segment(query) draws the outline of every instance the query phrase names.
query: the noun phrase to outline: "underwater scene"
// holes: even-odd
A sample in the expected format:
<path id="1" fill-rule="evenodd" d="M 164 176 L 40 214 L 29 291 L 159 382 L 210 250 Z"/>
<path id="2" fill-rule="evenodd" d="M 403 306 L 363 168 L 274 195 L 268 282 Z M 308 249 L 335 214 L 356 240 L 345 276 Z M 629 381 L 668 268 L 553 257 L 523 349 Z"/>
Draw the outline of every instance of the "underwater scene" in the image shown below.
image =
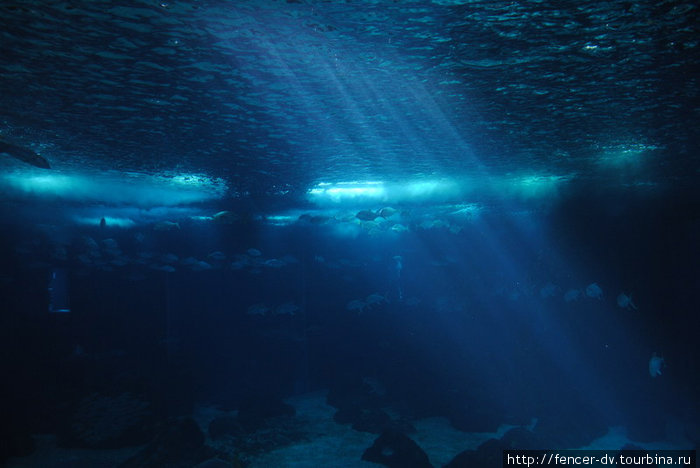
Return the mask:
<path id="1" fill-rule="evenodd" d="M 695 2 L 437 0 L 405 1 L 240 0 L 37 1 L 0 2 L 0 357 L 4 397 L 0 398 L 0 466 L 11 468 L 277 468 L 456 468 L 529 465 L 507 451 L 630 454 L 595 466 L 694 466 L 700 435 L 700 9 Z"/>

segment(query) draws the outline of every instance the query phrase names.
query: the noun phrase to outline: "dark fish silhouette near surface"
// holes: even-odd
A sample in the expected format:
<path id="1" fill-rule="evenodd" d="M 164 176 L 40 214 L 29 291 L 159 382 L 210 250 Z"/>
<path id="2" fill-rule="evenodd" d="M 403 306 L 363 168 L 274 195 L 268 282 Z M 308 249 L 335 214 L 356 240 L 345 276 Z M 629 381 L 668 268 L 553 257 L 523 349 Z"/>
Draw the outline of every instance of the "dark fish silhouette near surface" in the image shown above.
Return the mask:
<path id="1" fill-rule="evenodd" d="M 49 162 L 43 157 L 31 150 L 27 148 L 19 146 L 0 140 L 0 154 L 5 153 L 10 156 L 39 168 L 51 169 L 50 168 Z"/>

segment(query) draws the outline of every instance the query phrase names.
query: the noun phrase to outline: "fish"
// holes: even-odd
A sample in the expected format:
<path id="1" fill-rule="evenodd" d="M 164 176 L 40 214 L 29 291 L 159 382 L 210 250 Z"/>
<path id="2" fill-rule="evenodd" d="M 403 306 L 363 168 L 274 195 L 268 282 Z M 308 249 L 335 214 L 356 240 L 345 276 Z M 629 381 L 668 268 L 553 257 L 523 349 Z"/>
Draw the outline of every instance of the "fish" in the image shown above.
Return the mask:
<path id="1" fill-rule="evenodd" d="M 350 311 L 354 311 L 359 314 L 361 314 L 364 310 L 367 305 L 366 303 L 360 300 L 350 300 L 346 305 L 346 310 Z"/>
<path id="2" fill-rule="evenodd" d="M 567 302 L 578 301 L 581 296 L 581 291 L 578 289 L 573 289 L 574 288 L 567 290 L 567 291 L 564 295 L 564 300 Z"/>
<path id="3" fill-rule="evenodd" d="M 398 233 L 407 232 L 409 231 L 409 228 L 402 224 L 398 223 L 396 223 L 391 228 L 390 227 L 391 231 Z"/>
<path id="4" fill-rule="evenodd" d="M 223 252 L 219 251 L 216 251 L 209 253 L 207 257 L 208 258 L 215 261 L 222 261 L 226 259 L 226 255 Z"/>
<path id="5" fill-rule="evenodd" d="M 587 296 L 593 298 L 601 300 L 603 296 L 603 291 L 597 283 L 591 283 L 586 287 L 585 291 Z"/>
<path id="6" fill-rule="evenodd" d="M 661 369 L 664 364 L 664 358 L 659 356 L 654 352 L 651 357 L 649 361 L 649 373 L 652 378 L 655 378 L 662 375 Z"/>
<path id="7" fill-rule="evenodd" d="M 51 169 L 49 162 L 43 157 L 30 149 L 0 140 L 0 154 L 7 154 L 12 157 L 36 167 L 46 169 Z"/>
<path id="8" fill-rule="evenodd" d="M 263 263 L 264 266 L 274 268 L 280 268 L 286 265 L 284 261 L 274 258 L 270 258 L 272 259 L 265 260 Z"/>
<path id="9" fill-rule="evenodd" d="M 637 310 L 637 308 L 632 299 L 631 295 L 628 295 L 624 293 L 620 293 L 617 297 L 617 303 L 620 308 L 626 309 Z"/>
<path id="10" fill-rule="evenodd" d="M 370 306 L 383 303 L 387 303 L 388 302 L 385 296 L 383 296 L 377 293 L 373 293 L 373 294 L 368 295 L 366 299 L 366 305 Z"/>
<path id="11" fill-rule="evenodd" d="M 180 230 L 180 226 L 179 223 L 165 220 L 166 221 L 162 221 L 156 222 L 153 226 L 153 230 L 156 231 L 167 231 Z"/>
<path id="12" fill-rule="evenodd" d="M 262 303 L 257 303 L 248 307 L 246 314 L 254 316 L 265 316 L 270 312 L 270 308 L 266 305 Z"/>
<path id="13" fill-rule="evenodd" d="M 378 216 L 379 218 L 379 214 L 370 210 L 361 210 L 356 214 L 356 218 L 362 221 L 374 221 Z"/>
<path id="14" fill-rule="evenodd" d="M 201 271 L 210 270 L 213 268 L 212 265 L 204 261 L 200 260 L 192 264 L 191 267 L 192 271 Z"/>
<path id="15" fill-rule="evenodd" d="M 549 298 L 554 297 L 559 289 L 559 287 L 554 284 L 550 282 L 547 282 L 540 290 L 540 297 L 544 299 L 548 299 Z"/>
<path id="16" fill-rule="evenodd" d="M 234 213 L 230 211 L 220 211 L 212 216 L 213 221 L 222 224 L 227 225 L 234 224 L 238 220 L 238 216 Z"/>
<path id="17" fill-rule="evenodd" d="M 287 315 L 294 316 L 301 309 L 297 305 L 292 302 L 287 302 L 277 306 L 274 311 L 274 315 Z"/>
<path id="18" fill-rule="evenodd" d="M 391 207 L 385 207 L 381 209 L 380 209 L 378 215 L 386 219 L 392 217 L 397 213 L 397 210 Z"/>
<path id="19" fill-rule="evenodd" d="M 259 250 L 255 248 L 250 248 L 245 252 L 252 257 L 260 257 L 262 254 L 263 253 Z"/>

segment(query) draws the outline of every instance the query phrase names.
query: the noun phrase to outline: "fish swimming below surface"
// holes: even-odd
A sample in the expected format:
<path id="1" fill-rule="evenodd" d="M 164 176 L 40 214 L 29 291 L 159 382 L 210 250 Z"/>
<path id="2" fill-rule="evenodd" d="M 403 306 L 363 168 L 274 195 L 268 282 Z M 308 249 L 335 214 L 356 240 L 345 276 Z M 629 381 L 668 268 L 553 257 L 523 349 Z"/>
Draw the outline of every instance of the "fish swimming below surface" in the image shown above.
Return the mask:
<path id="1" fill-rule="evenodd" d="M 50 164 L 44 157 L 27 148 L 19 146 L 0 140 L 0 154 L 7 154 L 12 157 L 19 160 L 39 168 L 50 169 Z"/>

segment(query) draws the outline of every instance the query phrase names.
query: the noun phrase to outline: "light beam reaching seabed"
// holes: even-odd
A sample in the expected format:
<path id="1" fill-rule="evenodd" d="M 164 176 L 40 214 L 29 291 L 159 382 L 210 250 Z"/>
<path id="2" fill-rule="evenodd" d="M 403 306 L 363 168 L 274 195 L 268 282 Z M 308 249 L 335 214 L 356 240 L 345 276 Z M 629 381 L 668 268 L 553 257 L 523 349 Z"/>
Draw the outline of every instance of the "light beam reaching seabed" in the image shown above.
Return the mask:
<path id="1" fill-rule="evenodd" d="M 438 256 L 453 255 L 457 260 L 453 269 L 432 271 L 432 282 L 445 285 L 442 289 L 458 291 L 458 303 L 463 305 L 463 310 L 444 310 L 436 316 L 443 324 L 452 341 L 460 345 L 472 366 L 487 374 L 499 355 L 504 366 L 502 372 L 530 373 L 532 385 L 548 387 L 563 386 L 588 403 L 593 403 L 600 417 L 620 421 L 624 420 L 621 410 L 624 388 L 612 388 L 604 370 L 608 363 L 596 359 L 619 359 L 618 353 L 628 347 L 633 337 L 629 336 L 623 326 L 609 327 L 618 321 L 610 316 L 607 328 L 614 328 L 616 337 L 609 350 L 597 348 L 592 355 L 593 342 L 581 339 L 580 333 L 568 321 L 580 319 L 560 297 L 543 301 L 532 288 L 541 286 L 544 281 L 540 275 L 533 281 L 533 260 L 539 257 L 545 271 L 553 264 L 564 263 L 572 270 L 568 273 L 574 278 L 578 276 L 575 261 L 566 262 L 564 253 L 560 251 L 547 234 L 546 219 L 534 212 L 524 213 L 508 213 L 508 206 L 503 206 L 499 216 L 491 216 L 481 222 L 469 233 L 453 237 L 460 245 L 452 245 L 446 242 L 426 247 Z M 455 324 L 490 323 L 499 328 L 492 335 L 500 337 L 499 347 L 494 349 L 488 336 L 464 338 L 464 329 Z M 528 361 L 524 357 L 538 352 L 541 357 L 533 368 L 519 367 L 510 370 L 506 364 Z M 520 390 L 517 386 L 507 389 L 496 386 L 493 393 L 503 393 L 505 398 L 517 399 Z M 498 284 L 486 282 L 486 286 L 477 280 L 484 275 L 500 281 L 505 290 L 497 291 Z M 521 336 L 536 337 L 536 350 L 521 341 Z M 599 315 L 591 315 L 591 321 L 614 310 L 605 310 L 606 304 L 594 305 L 603 309 Z M 542 375 L 557 376 L 557 381 L 537 381 Z M 589 326 L 601 328 L 601 335 L 606 333 L 601 322 L 593 321 Z M 546 257 L 541 257 L 541 252 L 548 252 Z M 490 385 L 487 381 L 479 385 Z"/>
<path id="2" fill-rule="evenodd" d="M 304 119 L 296 124 L 300 134 L 297 143 L 307 157 L 323 161 L 312 161 L 311 167 L 323 166 L 327 173 L 316 175 L 317 186 L 310 189 L 311 193 L 340 199 L 374 195 L 380 202 L 407 201 L 414 192 L 402 184 L 401 180 L 444 180 L 449 174 L 456 186 L 453 197 L 478 195 L 479 191 L 542 194 L 561 181 L 557 176 L 536 174 L 491 174 L 451 121 L 448 105 L 429 84 L 442 81 L 431 78 L 429 69 L 401 56 L 397 50 L 381 44 L 371 44 L 371 55 L 366 44 L 355 42 L 352 37 L 312 32 L 300 19 L 293 41 L 277 33 L 274 26 L 257 17 L 256 55 L 268 70 L 268 80 L 260 83 L 260 97 L 274 128 L 276 118 L 284 128 L 291 117 Z M 462 276 L 479 269 L 494 271 L 506 278 L 525 278 L 529 272 L 524 258 L 532 258 L 551 241 L 540 224 L 543 219 L 504 219 L 497 223 L 484 222 L 481 226 L 483 252 L 473 258 L 478 261 L 469 265 L 457 259 L 457 271 L 444 272 L 432 281 L 449 285 L 465 299 L 468 294 L 480 295 L 478 313 L 487 314 L 515 335 L 521 328 L 538 337 L 550 363 L 570 385 L 599 402 L 603 410 L 615 409 L 615 396 L 607 391 L 589 358 L 575 343 L 560 318 L 539 310 L 533 300 L 523 301 L 523 305 L 500 310 L 484 291 L 467 282 L 465 288 Z M 456 312 L 449 311 L 438 317 L 455 342 L 460 343 L 459 329 L 453 326 Z M 492 362 L 475 346 L 465 346 L 465 351 L 475 366 L 488 367 Z M 506 197 L 500 210 L 504 213 L 513 212 Z M 499 352 L 516 355 L 521 351 L 514 346 Z M 295 29 L 288 17 L 285 32 Z M 402 280 L 408 288 L 406 272 L 402 272 Z M 356 187 L 341 185 L 358 180 Z M 455 175 L 455 167 L 463 168 L 463 173 Z M 425 255 L 430 256 L 429 246 L 425 245 Z M 508 240 L 501 234 L 508 229 Z"/>

